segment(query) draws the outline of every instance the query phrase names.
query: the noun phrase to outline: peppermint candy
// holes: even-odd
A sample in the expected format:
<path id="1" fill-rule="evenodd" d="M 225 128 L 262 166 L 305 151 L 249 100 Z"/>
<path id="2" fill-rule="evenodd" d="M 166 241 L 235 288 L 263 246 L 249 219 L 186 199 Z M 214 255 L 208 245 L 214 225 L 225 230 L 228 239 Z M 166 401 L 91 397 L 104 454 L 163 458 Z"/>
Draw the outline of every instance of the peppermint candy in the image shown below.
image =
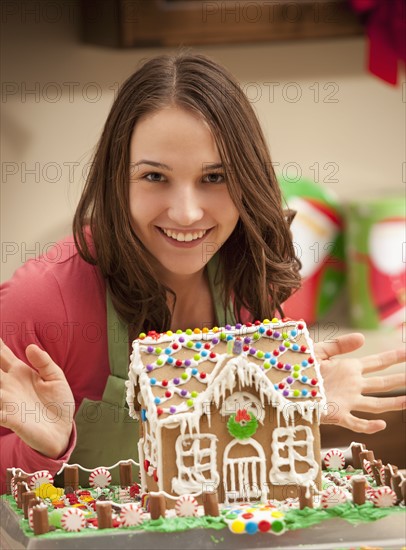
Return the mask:
<path id="1" fill-rule="evenodd" d="M 192 516 L 196 517 L 198 513 L 198 503 L 196 499 L 190 495 L 183 495 L 178 498 L 175 504 L 175 509 L 177 516 L 183 517 L 187 517 Z"/>
<path id="2" fill-rule="evenodd" d="M 54 480 L 53 476 L 51 474 L 48 470 L 41 470 L 43 471 L 38 471 L 34 474 L 33 475 L 30 480 L 30 488 L 33 490 L 37 489 L 41 485 L 45 483 L 48 483 L 53 484 Z"/>
<path id="3" fill-rule="evenodd" d="M 87 523 L 84 512 L 78 508 L 67 508 L 63 513 L 61 517 L 61 524 L 63 529 L 68 532 L 78 532 L 85 528 Z"/>
<path id="4" fill-rule="evenodd" d="M 346 494 L 341 487 L 337 486 L 330 486 L 322 492 L 321 497 L 321 504 L 322 508 L 330 508 L 346 502 L 347 498 Z"/>
<path id="5" fill-rule="evenodd" d="M 345 459 L 344 455 L 342 451 L 336 448 L 328 450 L 324 457 L 324 462 L 327 469 L 336 469 L 340 470 L 344 468 L 345 464 Z"/>
<path id="6" fill-rule="evenodd" d="M 373 504 L 377 507 L 390 507 L 395 505 L 397 501 L 396 493 L 392 489 L 387 486 L 384 486 L 379 488 L 375 489 L 371 497 Z"/>
<path id="7" fill-rule="evenodd" d="M 122 506 L 120 513 L 120 520 L 123 526 L 127 527 L 139 525 L 143 522 L 143 510 L 139 504 L 129 503 Z"/>
<path id="8" fill-rule="evenodd" d="M 364 459 L 363 462 L 363 467 L 366 472 L 369 476 L 373 476 L 373 473 L 372 468 L 370 463 L 371 462 Z"/>
<path id="9" fill-rule="evenodd" d="M 89 477 L 89 483 L 91 487 L 95 487 L 104 488 L 111 484 L 111 475 L 109 471 L 105 468 L 100 467 L 92 471 Z"/>

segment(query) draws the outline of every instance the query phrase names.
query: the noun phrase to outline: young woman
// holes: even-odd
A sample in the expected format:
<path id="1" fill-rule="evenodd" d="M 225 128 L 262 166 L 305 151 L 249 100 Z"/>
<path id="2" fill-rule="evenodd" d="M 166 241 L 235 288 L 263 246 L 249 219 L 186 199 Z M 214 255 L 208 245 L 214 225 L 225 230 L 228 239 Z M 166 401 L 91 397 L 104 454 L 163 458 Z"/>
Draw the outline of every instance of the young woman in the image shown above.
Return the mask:
<path id="1" fill-rule="evenodd" d="M 219 325 L 283 315 L 283 303 L 300 284 L 299 267 L 289 229 L 291 214 L 283 210 L 282 200 L 265 141 L 258 120 L 236 81 L 226 70 L 202 55 L 181 54 L 150 59 L 124 83 L 107 119 L 73 223 L 74 238 L 62 241 L 45 257 L 27 262 L 2 288 L 2 332 L 5 343 L 1 351 L 1 462 L 3 479 L 6 467 L 18 466 L 29 472 L 38 469 L 58 470 L 63 461 L 78 462 L 87 467 L 112 464 L 118 460 L 136 456 L 136 425 L 129 420 L 124 403 L 130 341 L 141 332 Z M 316 345 L 316 353 L 322 367 L 328 400 L 335 403 L 333 422 L 360 432 L 373 433 L 386 427 L 382 420 L 366 420 L 352 416 L 351 410 L 377 412 L 400 409 L 406 403 L 403 397 L 379 399 L 362 394 L 401 387 L 406 377 L 398 375 L 365 379 L 362 374 L 379 370 L 405 359 L 400 350 L 360 359 L 343 359 L 341 355 L 362 346 L 363 336 L 355 334 L 339 338 L 333 343 Z"/>

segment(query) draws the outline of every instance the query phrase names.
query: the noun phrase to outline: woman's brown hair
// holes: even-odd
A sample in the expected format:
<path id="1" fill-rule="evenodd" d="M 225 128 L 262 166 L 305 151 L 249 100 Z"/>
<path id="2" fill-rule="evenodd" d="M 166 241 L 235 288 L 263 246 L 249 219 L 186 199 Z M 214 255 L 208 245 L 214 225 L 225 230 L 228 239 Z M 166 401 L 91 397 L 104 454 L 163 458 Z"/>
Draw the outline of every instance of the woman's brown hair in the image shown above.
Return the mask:
<path id="1" fill-rule="evenodd" d="M 233 300 L 237 320 L 244 308 L 256 319 L 271 318 L 276 310 L 283 316 L 282 304 L 300 284 L 300 262 L 296 257 L 289 227 L 292 215 L 283 210 L 281 194 L 271 162 L 269 151 L 257 118 L 247 98 L 232 75 L 225 69 L 206 56 L 184 52 L 173 55 L 162 55 L 148 60 L 123 84 L 111 109 L 98 144 L 84 190 L 74 217 L 73 228 L 76 245 L 83 259 L 98 266 L 106 280 L 116 310 L 122 319 L 132 327 L 131 336 L 147 330 L 165 331 L 170 327 L 171 313 L 167 304 L 168 289 L 155 277 L 150 256 L 137 237 L 132 227 L 129 205 L 130 161 L 130 143 L 134 127 L 141 117 L 171 105 L 186 109 L 203 117 L 211 129 L 224 167 L 229 192 L 239 212 L 240 218 L 233 233 L 220 249 L 218 277 L 222 288 L 224 306 Z M 89 245 L 86 226 L 89 226 L 94 246 L 94 253 Z"/>

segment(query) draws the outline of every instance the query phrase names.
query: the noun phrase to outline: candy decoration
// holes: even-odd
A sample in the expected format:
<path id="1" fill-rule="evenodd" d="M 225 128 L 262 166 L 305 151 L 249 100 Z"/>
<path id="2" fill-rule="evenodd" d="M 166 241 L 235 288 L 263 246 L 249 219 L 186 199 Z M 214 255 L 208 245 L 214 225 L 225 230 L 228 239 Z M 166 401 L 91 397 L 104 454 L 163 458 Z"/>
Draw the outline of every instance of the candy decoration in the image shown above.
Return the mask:
<path id="1" fill-rule="evenodd" d="M 376 507 L 390 507 L 395 505 L 397 500 L 396 494 L 393 490 L 386 486 L 384 486 L 375 490 L 372 495 L 371 499 L 373 503 Z"/>
<path id="2" fill-rule="evenodd" d="M 129 503 L 122 506 L 120 514 L 120 519 L 123 526 L 127 527 L 139 525 L 143 522 L 143 512 L 141 506 L 138 504 L 133 503 Z"/>
<path id="3" fill-rule="evenodd" d="M 345 492 L 340 487 L 336 486 L 330 486 L 322 492 L 321 497 L 321 504 L 322 508 L 330 508 L 336 506 L 340 504 L 346 503 L 347 499 Z"/>
<path id="4" fill-rule="evenodd" d="M 78 532 L 86 527 L 86 520 L 84 512 L 78 508 L 67 508 L 63 513 L 61 519 L 61 524 L 63 529 L 68 532 Z"/>
<path id="5" fill-rule="evenodd" d="M 339 470 L 344 468 L 345 464 L 345 459 L 344 455 L 341 450 L 337 449 L 330 449 L 324 457 L 324 462 L 327 469 L 337 469 Z"/>
<path id="6" fill-rule="evenodd" d="M 89 483 L 91 487 L 97 487 L 104 488 L 108 486 L 111 482 L 111 475 L 109 471 L 105 468 L 100 467 L 92 471 L 89 477 Z"/>
<path id="7" fill-rule="evenodd" d="M 41 485 L 45 483 L 48 483 L 53 484 L 54 480 L 53 476 L 51 474 L 48 470 L 42 470 L 37 472 L 32 476 L 29 484 L 31 489 L 35 489 L 39 487 Z"/>
<path id="8" fill-rule="evenodd" d="M 367 475 L 372 476 L 373 476 L 373 473 L 370 461 L 364 459 L 362 464 L 363 468 L 363 469 Z"/>
<path id="9" fill-rule="evenodd" d="M 245 439 L 249 438 L 254 435 L 257 430 L 258 426 L 258 421 L 253 414 L 245 409 L 239 409 L 236 413 L 231 415 L 227 423 L 227 427 L 230 434 L 237 439 Z"/>
<path id="10" fill-rule="evenodd" d="M 189 517 L 191 516 L 196 517 L 198 513 L 198 503 L 196 499 L 190 495 L 183 495 L 178 498 L 175 505 L 175 509 L 177 516 L 184 517 Z"/>

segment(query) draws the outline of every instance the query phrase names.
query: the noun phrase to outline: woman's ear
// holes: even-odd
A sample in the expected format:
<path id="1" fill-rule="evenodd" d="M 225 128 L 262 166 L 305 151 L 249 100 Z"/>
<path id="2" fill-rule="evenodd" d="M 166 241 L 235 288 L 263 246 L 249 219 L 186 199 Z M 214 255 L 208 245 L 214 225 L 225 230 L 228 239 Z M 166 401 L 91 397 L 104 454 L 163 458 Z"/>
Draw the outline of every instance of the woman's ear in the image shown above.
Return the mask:
<path id="1" fill-rule="evenodd" d="M 283 209 L 284 216 L 289 226 L 291 225 L 298 211 L 287 208 L 289 209 Z"/>

